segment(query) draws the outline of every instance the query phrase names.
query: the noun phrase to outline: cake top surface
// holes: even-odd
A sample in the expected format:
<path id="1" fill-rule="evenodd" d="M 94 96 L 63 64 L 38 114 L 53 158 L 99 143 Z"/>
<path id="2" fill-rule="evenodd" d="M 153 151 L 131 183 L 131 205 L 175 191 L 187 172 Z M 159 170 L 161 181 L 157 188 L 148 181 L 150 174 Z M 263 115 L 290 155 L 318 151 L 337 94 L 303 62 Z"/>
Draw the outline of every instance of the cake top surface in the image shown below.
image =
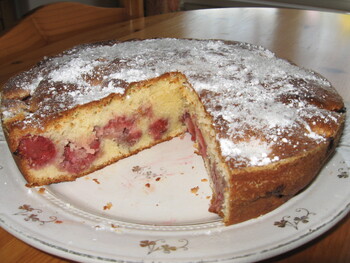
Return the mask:
<path id="1" fill-rule="evenodd" d="M 200 97 L 208 112 L 212 116 L 223 156 L 234 166 L 247 165 L 263 165 L 282 159 L 295 152 L 327 140 L 327 131 L 335 127 L 341 115 L 338 111 L 343 107 L 342 99 L 327 80 L 316 73 L 296 66 L 282 59 L 276 57 L 274 53 L 261 47 L 244 43 L 215 40 L 165 39 L 150 39 L 141 41 L 113 42 L 79 46 L 54 57 L 47 58 L 35 67 L 11 79 L 4 87 L 3 97 L 13 103 L 19 98 L 11 94 L 19 94 L 22 101 L 37 99 L 35 110 L 25 112 L 24 125 L 33 125 L 40 126 L 40 121 L 56 114 L 61 111 L 105 97 L 112 93 L 124 94 L 128 83 L 140 81 L 159 76 L 164 73 L 177 71 L 183 73 Z M 15 114 L 3 106 L 2 113 L 4 118 L 8 118 Z"/>

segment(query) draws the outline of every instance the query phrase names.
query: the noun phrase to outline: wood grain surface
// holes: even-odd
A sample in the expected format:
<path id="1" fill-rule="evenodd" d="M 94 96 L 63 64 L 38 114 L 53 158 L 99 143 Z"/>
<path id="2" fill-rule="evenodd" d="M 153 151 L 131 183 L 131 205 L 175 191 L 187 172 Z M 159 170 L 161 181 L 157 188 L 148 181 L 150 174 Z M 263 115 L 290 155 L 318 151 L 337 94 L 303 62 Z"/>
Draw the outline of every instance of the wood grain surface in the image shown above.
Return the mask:
<path id="1" fill-rule="evenodd" d="M 112 39 L 125 40 L 135 38 L 171 37 L 184 38 L 209 38 L 233 40 L 247 42 L 264 46 L 273 51 L 279 56 L 292 61 L 301 66 L 312 69 L 320 73 L 330 80 L 345 100 L 350 103 L 350 15 L 337 13 L 286 9 L 260 8 L 228 8 L 226 9 L 217 9 L 201 10 L 173 13 L 110 24 L 97 29 L 87 30 L 68 38 L 44 46 L 37 49 L 28 50 L 11 56 L 4 54 L 1 49 L 1 36 L 0 40 L 0 83 L 4 83 L 10 76 L 33 65 L 45 56 L 52 55 L 77 44 Z M 263 262 L 350 262 L 350 216 L 348 215 L 339 223 L 326 233 L 307 244 L 290 252 Z M 45 263 L 62 262 L 69 262 L 33 248 L 4 231 L 0 228 L 0 262 L 41 262 Z"/>

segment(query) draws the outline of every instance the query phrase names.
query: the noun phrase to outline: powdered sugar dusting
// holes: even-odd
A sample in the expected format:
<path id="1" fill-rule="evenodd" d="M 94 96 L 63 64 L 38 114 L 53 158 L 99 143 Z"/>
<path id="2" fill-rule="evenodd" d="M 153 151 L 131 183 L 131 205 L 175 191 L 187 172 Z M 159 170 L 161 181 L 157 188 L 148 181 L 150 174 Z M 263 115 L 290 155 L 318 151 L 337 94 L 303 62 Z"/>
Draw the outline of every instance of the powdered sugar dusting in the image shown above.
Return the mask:
<path id="1" fill-rule="evenodd" d="M 275 158 L 272 160 L 268 157 L 272 151 L 272 149 L 269 144 L 258 139 L 253 138 L 247 142 L 245 141 L 237 143 L 233 143 L 233 140 L 223 139 L 220 141 L 222 148 L 222 153 L 227 159 L 232 158 L 239 162 L 243 160 L 248 160 L 251 165 L 255 165 L 259 166 L 268 164 L 277 159 Z"/>
<path id="2" fill-rule="evenodd" d="M 59 83 L 74 85 L 74 89 L 68 90 L 63 94 L 57 94 L 56 99 L 64 106 L 60 110 L 100 99 L 112 93 L 124 94 L 126 84 L 156 77 L 164 73 L 178 71 L 184 73 L 195 90 L 200 96 L 207 110 L 214 120 L 222 153 L 228 159 L 235 159 L 235 164 L 261 165 L 276 161 L 283 157 L 276 154 L 283 146 L 303 151 L 303 147 L 297 144 L 297 140 L 306 140 L 309 146 L 325 140 L 324 136 L 313 131 L 311 121 L 331 125 L 337 122 L 341 115 L 327 110 L 320 110 L 314 101 L 322 103 L 331 97 L 338 96 L 327 80 L 312 72 L 298 67 L 284 60 L 276 58 L 272 52 L 260 47 L 248 44 L 211 40 L 161 39 L 143 40 L 81 47 L 74 48 L 57 57 L 49 58 L 32 71 L 36 77 L 26 80 L 20 88 L 27 89 L 32 96 L 43 81 L 54 87 Z M 33 114 L 28 113 L 25 122 L 34 123 Z M 49 113 L 42 108 L 39 116 Z M 325 94 L 323 98 L 318 95 Z M 15 85 L 21 85 L 19 81 Z"/>
<path id="3" fill-rule="evenodd" d="M 252 165 L 265 165 L 271 162 L 270 158 L 268 158 L 269 153 L 270 155 L 271 149 L 267 143 L 261 142 L 257 140 L 251 140 L 247 143 L 243 143 L 243 145 L 238 144 L 237 147 L 239 149 L 243 149 L 240 156 L 237 157 L 240 158 L 247 158 Z"/>

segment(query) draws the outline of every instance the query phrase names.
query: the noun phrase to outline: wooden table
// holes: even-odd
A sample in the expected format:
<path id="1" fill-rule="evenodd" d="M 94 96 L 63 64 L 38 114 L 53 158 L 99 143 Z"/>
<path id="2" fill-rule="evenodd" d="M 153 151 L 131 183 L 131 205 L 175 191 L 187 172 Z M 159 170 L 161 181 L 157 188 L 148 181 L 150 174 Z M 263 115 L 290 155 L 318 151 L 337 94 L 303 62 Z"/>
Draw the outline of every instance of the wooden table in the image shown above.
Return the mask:
<path id="1" fill-rule="evenodd" d="M 275 52 L 279 56 L 290 60 L 301 66 L 313 69 L 329 79 L 346 101 L 350 102 L 350 15 L 324 12 L 266 8 L 230 8 L 228 9 L 218 9 L 200 10 L 167 14 L 151 17 L 143 18 L 111 25 L 103 28 L 82 33 L 71 38 L 22 54 L 1 59 L 5 55 L 0 53 L 0 83 L 4 82 L 11 75 L 32 65 L 45 55 L 51 55 L 76 44 L 107 39 L 118 39 L 123 40 L 135 38 L 171 37 L 184 38 L 211 38 L 241 41 L 261 45 Z M 350 262 L 350 214 L 332 229 L 315 240 L 295 250 L 266 261 L 269 262 Z M 0 262 L 24 262 L 70 262 L 47 254 L 31 247 L 0 229 Z"/>

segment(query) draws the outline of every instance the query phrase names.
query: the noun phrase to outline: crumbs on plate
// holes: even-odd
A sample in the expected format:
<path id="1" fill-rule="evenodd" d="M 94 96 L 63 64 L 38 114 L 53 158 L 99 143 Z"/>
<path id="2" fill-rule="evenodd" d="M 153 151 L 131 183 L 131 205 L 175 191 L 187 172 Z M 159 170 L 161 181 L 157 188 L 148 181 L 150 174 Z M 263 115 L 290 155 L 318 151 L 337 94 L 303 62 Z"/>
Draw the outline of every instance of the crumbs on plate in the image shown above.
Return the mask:
<path id="1" fill-rule="evenodd" d="M 44 194 L 46 190 L 44 187 L 40 187 L 37 192 L 40 194 Z"/>
<path id="2" fill-rule="evenodd" d="M 137 166 L 132 167 L 132 171 L 137 173 L 141 171 L 143 169 L 141 167 L 137 165 Z"/>
<path id="3" fill-rule="evenodd" d="M 109 202 L 103 207 L 103 210 L 108 210 L 112 208 L 112 204 L 113 203 Z"/>
<path id="4" fill-rule="evenodd" d="M 101 183 L 97 180 L 99 179 L 93 178 L 95 179 L 91 179 L 96 183 L 99 184 Z"/>
<path id="5" fill-rule="evenodd" d="M 199 187 L 197 186 L 192 188 L 191 187 L 191 192 L 194 194 L 198 195 L 198 193 Z"/>

